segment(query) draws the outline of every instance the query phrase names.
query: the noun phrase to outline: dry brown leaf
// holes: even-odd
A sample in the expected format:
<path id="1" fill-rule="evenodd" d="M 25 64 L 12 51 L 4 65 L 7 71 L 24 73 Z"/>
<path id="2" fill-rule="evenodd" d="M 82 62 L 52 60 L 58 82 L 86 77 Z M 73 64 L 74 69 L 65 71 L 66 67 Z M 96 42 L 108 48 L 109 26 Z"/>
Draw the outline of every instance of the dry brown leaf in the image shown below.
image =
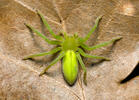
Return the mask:
<path id="1" fill-rule="evenodd" d="M 138 33 L 139 25 L 139 0 L 0 0 L 0 100 L 139 100 L 139 78 L 137 77 L 124 84 L 119 84 L 119 82 L 132 72 L 139 60 L 139 31 Z M 87 68 L 88 74 L 87 78 L 88 86 L 85 86 L 82 81 L 82 77 L 81 72 L 76 83 L 73 87 L 68 86 L 63 79 L 61 71 L 61 64 L 60 62 L 55 65 L 48 71 L 48 75 L 45 75 L 41 77 L 38 76 L 43 69 L 38 66 L 42 65 L 47 66 L 54 57 L 48 56 L 36 59 L 36 61 L 23 61 L 22 58 L 27 55 L 44 51 L 48 51 L 54 47 L 45 43 L 42 39 L 35 35 L 31 34 L 27 28 L 25 27 L 24 23 L 28 23 L 30 24 L 42 32 L 44 32 L 47 37 L 52 38 L 49 33 L 47 29 L 45 29 L 35 11 L 36 9 L 41 11 L 49 23 L 56 34 L 63 30 L 68 32 L 70 34 L 77 32 L 83 37 L 87 34 L 94 24 L 95 20 L 98 16 L 103 15 L 103 17 L 100 23 L 98 30 L 92 35 L 88 41 L 88 45 L 92 45 L 106 41 L 107 41 L 115 37 L 123 36 L 123 39 L 119 41 L 112 47 L 112 45 L 104 48 L 93 51 L 87 53 L 99 55 L 104 55 L 112 59 L 112 61 L 107 61 L 97 64 L 92 67 L 91 65 L 94 60 L 92 59 L 84 59 Z"/>

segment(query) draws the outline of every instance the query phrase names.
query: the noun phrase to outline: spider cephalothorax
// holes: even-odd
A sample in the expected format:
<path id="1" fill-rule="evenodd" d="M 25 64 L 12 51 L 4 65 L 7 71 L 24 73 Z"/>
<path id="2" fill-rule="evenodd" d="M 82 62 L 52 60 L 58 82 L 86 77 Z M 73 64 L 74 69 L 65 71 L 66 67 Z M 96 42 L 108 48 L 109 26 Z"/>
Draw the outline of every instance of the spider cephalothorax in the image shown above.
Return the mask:
<path id="1" fill-rule="evenodd" d="M 56 40 L 51 40 L 49 39 L 39 32 L 34 28 L 27 24 L 25 25 L 28 27 L 39 36 L 43 38 L 44 40 L 50 44 L 54 45 L 58 45 L 58 47 L 48 52 L 41 53 L 28 56 L 24 58 L 24 60 L 35 57 L 40 56 L 42 56 L 52 54 L 59 52 L 60 52 L 57 58 L 54 59 L 40 74 L 40 76 L 44 74 L 48 69 L 58 61 L 63 58 L 62 63 L 62 69 L 64 77 L 66 81 L 69 85 L 73 85 L 75 82 L 77 77 L 78 71 L 78 62 L 79 62 L 84 72 L 84 83 L 87 84 L 86 77 L 87 71 L 83 62 L 81 56 L 90 58 L 99 59 L 109 60 L 109 59 L 104 57 L 91 55 L 85 53 L 83 49 L 88 50 L 94 50 L 94 49 L 102 47 L 112 43 L 116 41 L 117 40 L 121 39 L 121 37 L 116 38 L 106 42 L 90 47 L 85 44 L 85 43 L 89 38 L 91 35 L 95 30 L 98 25 L 99 21 L 101 18 L 101 16 L 97 18 L 94 26 L 90 31 L 84 38 L 78 37 L 77 33 L 72 36 L 70 36 L 65 32 L 63 32 L 63 36 L 58 35 L 54 34 L 54 33 L 47 22 L 44 18 L 42 14 L 39 12 L 37 12 L 41 18 L 44 24 L 50 33 L 55 39 Z"/>
<path id="2" fill-rule="evenodd" d="M 68 35 L 64 36 L 64 40 L 62 41 L 62 45 L 61 45 L 63 50 L 65 51 L 70 50 L 72 50 L 77 51 L 79 44 L 78 36 L 77 38 L 75 35 L 71 36 L 66 36 Z"/>

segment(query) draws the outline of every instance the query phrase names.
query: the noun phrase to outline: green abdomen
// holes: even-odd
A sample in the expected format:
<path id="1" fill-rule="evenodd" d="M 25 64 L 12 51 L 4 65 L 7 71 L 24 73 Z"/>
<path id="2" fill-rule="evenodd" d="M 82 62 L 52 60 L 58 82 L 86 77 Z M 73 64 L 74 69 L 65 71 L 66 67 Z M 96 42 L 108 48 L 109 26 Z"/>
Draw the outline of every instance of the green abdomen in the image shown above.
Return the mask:
<path id="1" fill-rule="evenodd" d="M 73 85 L 76 80 L 78 72 L 78 63 L 75 52 L 72 50 L 68 50 L 67 52 L 66 50 L 65 56 L 64 56 L 62 64 L 64 65 L 62 65 L 62 69 L 64 76 L 64 77 L 68 84 Z"/>

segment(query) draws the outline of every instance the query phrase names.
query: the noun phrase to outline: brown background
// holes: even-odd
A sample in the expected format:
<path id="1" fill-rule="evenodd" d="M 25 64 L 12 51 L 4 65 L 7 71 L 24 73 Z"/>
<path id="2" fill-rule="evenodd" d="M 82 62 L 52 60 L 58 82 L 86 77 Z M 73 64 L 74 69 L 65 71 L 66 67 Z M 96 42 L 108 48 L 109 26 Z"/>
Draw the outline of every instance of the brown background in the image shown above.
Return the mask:
<path id="1" fill-rule="evenodd" d="M 120 80 L 124 79 L 128 74 L 130 74 L 136 65 L 139 59 L 139 0 L 0 0 L 0 100 L 79 100 L 139 100 L 139 77 L 136 77 L 124 84 L 119 84 Z M 55 47 L 46 43 L 39 37 L 33 34 L 25 27 L 24 23 L 30 24 L 43 33 L 52 40 L 50 33 L 45 28 L 35 11 L 36 9 L 41 11 L 52 28 L 56 34 L 63 30 L 68 32 L 68 34 L 72 34 L 78 32 L 79 36 L 84 37 L 89 31 L 93 26 L 96 18 L 101 15 L 104 15 L 101 21 L 97 31 L 93 34 L 87 42 L 88 45 L 92 45 L 104 42 L 116 37 L 120 36 L 124 37 L 113 46 L 111 45 L 104 48 L 99 49 L 87 53 L 92 54 L 100 55 L 108 57 L 112 59 L 112 61 L 107 61 L 91 66 L 94 60 L 95 59 L 84 59 L 88 72 L 87 80 L 88 82 L 88 86 L 85 86 L 82 81 L 82 76 L 81 71 L 76 83 L 73 87 L 69 87 L 65 82 L 62 75 L 61 70 L 61 63 L 59 62 L 50 68 L 47 75 L 40 77 L 38 76 L 45 66 L 49 64 L 54 57 L 54 56 L 39 57 L 34 61 L 24 61 L 21 59 L 27 55 L 50 50 Z M 43 63 L 44 67 L 40 67 Z"/>

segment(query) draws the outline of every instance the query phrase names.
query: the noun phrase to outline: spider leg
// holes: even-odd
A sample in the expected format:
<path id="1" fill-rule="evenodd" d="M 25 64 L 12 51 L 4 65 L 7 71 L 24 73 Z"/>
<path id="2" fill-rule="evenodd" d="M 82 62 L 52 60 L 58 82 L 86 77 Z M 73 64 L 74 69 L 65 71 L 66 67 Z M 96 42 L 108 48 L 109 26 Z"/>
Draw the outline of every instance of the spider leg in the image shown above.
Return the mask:
<path id="1" fill-rule="evenodd" d="M 87 85 L 87 79 L 86 81 L 87 71 L 81 57 L 79 53 L 78 52 L 76 53 L 77 59 L 78 59 L 81 66 L 84 71 L 84 73 L 83 80 L 85 85 Z"/>
<path id="2" fill-rule="evenodd" d="M 50 55 L 55 53 L 61 50 L 61 47 L 58 47 L 48 52 L 45 52 L 36 54 L 30 55 L 22 59 L 25 60 L 26 60 L 30 58 L 41 56 Z"/>
<path id="3" fill-rule="evenodd" d="M 57 35 L 54 33 L 49 25 L 42 14 L 37 10 L 38 15 L 42 18 L 41 19 L 43 22 L 45 26 L 53 37 L 56 39 L 61 40 L 63 39 L 61 36 Z"/>
<path id="4" fill-rule="evenodd" d="M 82 39 L 81 42 L 86 42 L 89 38 L 93 32 L 94 32 L 98 25 L 100 20 L 102 17 L 103 16 L 100 16 L 96 19 L 95 24 L 93 27 L 85 37 L 85 38 Z"/>
<path id="5" fill-rule="evenodd" d="M 39 75 L 40 76 L 42 76 L 49 68 L 60 60 L 65 54 L 64 52 L 60 52 L 60 55 L 51 62 Z"/>
<path id="6" fill-rule="evenodd" d="M 79 48 L 78 50 L 81 55 L 88 58 L 99 59 L 109 60 L 107 61 L 111 60 L 108 58 L 104 58 L 106 57 L 92 55 L 86 54 L 83 50 Z"/>
<path id="7" fill-rule="evenodd" d="M 58 41 L 50 40 L 43 35 L 43 34 L 38 31 L 33 27 L 28 24 L 24 24 L 29 28 L 35 33 L 39 36 L 43 38 L 44 40 L 50 44 L 55 45 L 59 45 L 61 43 Z"/>
<path id="8" fill-rule="evenodd" d="M 90 47 L 85 44 L 84 45 L 82 42 L 81 47 L 87 50 L 93 50 L 98 48 L 103 47 L 115 42 L 116 41 L 121 39 L 123 37 L 117 37 L 119 38 L 115 38 L 109 41 L 107 41 L 103 43 Z"/>

